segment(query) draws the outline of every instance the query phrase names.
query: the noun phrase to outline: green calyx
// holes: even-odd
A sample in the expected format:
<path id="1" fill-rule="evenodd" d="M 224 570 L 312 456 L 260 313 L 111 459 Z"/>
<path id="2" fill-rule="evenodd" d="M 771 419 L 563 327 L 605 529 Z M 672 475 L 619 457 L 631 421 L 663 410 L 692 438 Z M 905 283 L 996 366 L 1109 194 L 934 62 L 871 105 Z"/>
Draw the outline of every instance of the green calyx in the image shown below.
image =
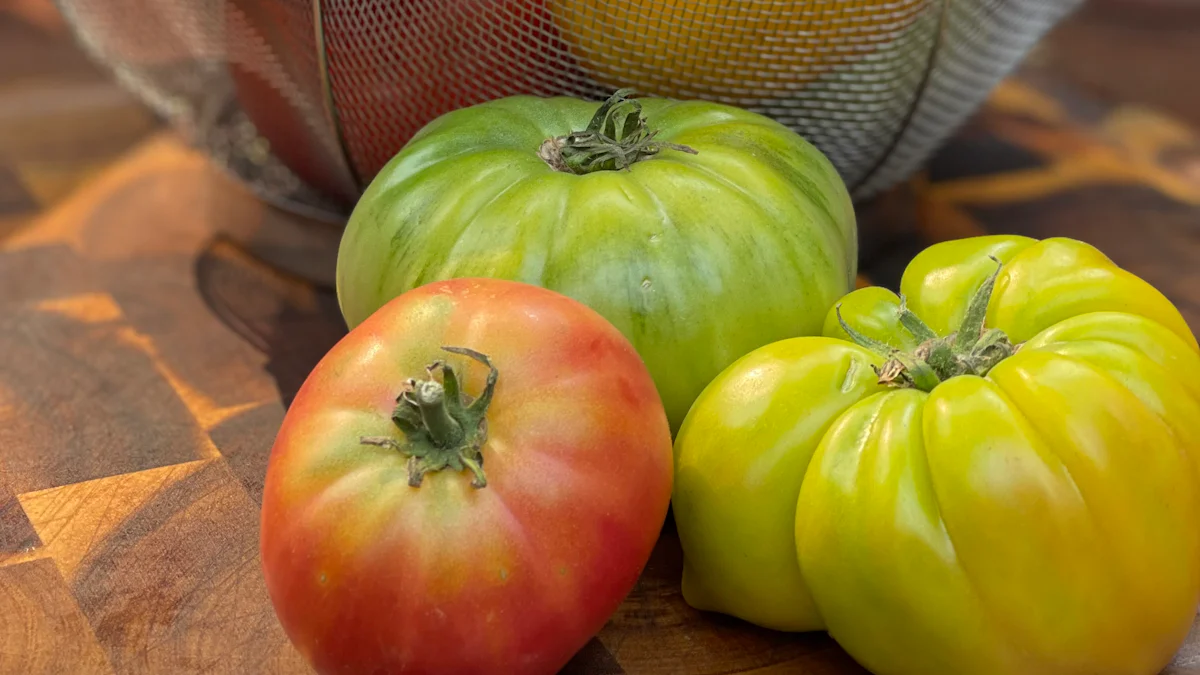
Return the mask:
<path id="1" fill-rule="evenodd" d="M 695 150 L 686 146 L 656 141 L 657 131 L 648 129 L 640 102 L 627 97 L 633 92 L 629 88 L 617 91 L 600 106 L 585 130 L 546 140 L 539 149 L 538 154 L 550 167 L 558 171 L 580 175 L 603 170 L 627 170 L 635 163 L 669 149 L 696 155 Z"/>
<path id="2" fill-rule="evenodd" d="M 997 269 L 977 290 L 971 300 L 958 331 L 947 336 L 940 336 L 907 307 L 905 297 L 901 295 L 897 321 L 919 342 L 919 346 L 908 353 L 861 334 L 850 327 L 842 318 L 839 304 L 835 310 L 841 326 L 855 343 L 886 358 L 884 365 L 875 368 L 879 383 L 902 387 L 909 387 L 929 392 L 940 383 L 959 375 L 985 376 L 993 367 L 1019 350 L 1020 344 L 1014 345 L 1002 330 L 985 328 L 986 313 L 1002 263 L 994 257 L 990 258 L 997 263 Z"/>
<path id="3" fill-rule="evenodd" d="M 409 379 L 403 392 L 397 398 L 391 419 L 406 438 L 403 443 L 389 436 L 360 437 L 360 443 L 392 448 L 408 458 L 409 486 L 419 487 L 427 473 L 448 469 L 459 471 L 469 469 L 474 477 L 471 485 L 477 489 L 487 486 L 481 451 L 487 437 L 486 411 L 492 399 L 499 373 L 486 355 L 462 347 L 442 347 L 445 351 L 474 359 L 490 369 L 484 390 L 477 399 L 468 401 L 460 388 L 458 375 L 450 365 L 438 360 L 427 367 L 427 380 Z M 440 383 L 434 376 L 440 369 L 442 377 Z"/>

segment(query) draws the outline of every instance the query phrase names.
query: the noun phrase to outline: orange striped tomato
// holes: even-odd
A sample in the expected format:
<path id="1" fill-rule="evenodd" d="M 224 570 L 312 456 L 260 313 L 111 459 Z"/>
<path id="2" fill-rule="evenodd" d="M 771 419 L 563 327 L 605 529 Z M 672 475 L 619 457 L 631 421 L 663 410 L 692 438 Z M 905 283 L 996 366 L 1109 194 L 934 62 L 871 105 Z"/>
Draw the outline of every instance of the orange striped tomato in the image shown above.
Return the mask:
<path id="1" fill-rule="evenodd" d="M 287 635 L 319 672 L 403 673 L 554 673 L 599 630 L 634 584 L 651 551 L 666 515 L 671 487 L 671 442 L 665 411 L 646 368 L 628 341 L 598 314 L 577 301 L 541 288 L 509 281 L 460 279 L 425 285 L 395 298 L 350 332 L 314 369 L 290 408 L 272 450 L 263 498 L 261 553 L 269 593 Z"/>

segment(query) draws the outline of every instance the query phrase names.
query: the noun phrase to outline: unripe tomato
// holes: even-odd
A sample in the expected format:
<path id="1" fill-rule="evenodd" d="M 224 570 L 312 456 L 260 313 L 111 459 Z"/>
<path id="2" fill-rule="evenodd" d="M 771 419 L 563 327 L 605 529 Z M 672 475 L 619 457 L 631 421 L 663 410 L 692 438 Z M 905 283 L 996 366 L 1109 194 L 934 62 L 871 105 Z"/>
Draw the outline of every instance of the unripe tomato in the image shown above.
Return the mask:
<path id="1" fill-rule="evenodd" d="M 394 296 L 433 280 L 464 276 L 505 278 L 546 287 L 583 302 L 600 313 L 630 339 L 652 374 L 674 429 L 698 394 L 722 369 L 752 349 L 789 336 L 818 334 L 828 307 L 851 288 L 856 275 L 857 237 L 853 207 L 844 183 L 828 159 L 804 139 L 771 119 L 736 108 L 706 102 L 624 98 L 620 91 L 604 104 L 568 98 L 511 97 L 455 111 L 426 126 L 378 175 L 354 210 L 339 247 L 336 288 L 343 316 L 352 327 Z"/>

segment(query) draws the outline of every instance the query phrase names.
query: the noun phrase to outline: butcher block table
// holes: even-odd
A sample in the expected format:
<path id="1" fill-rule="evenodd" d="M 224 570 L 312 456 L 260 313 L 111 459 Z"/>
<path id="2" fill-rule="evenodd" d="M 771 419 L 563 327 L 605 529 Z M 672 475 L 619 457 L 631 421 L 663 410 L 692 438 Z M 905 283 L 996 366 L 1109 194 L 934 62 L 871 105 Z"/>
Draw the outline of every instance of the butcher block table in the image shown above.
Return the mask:
<path id="1" fill-rule="evenodd" d="M 0 674 L 149 673 L 311 673 L 284 635 L 268 600 L 258 557 L 258 512 L 269 448 L 289 402 L 313 365 L 344 333 L 331 283 L 338 227 L 301 220 L 261 203 L 112 88 L 86 79 L 87 115 L 56 107 L 56 93 L 29 84 L 14 97 L 0 86 Z M 1168 294 L 1195 329 L 1200 329 L 1200 133 L 1153 108 L 1102 104 L 1033 69 L 1003 83 L 977 118 L 912 181 L 860 207 L 863 281 L 895 286 L 906 261 L 929 242 L 989 232 L 1085 239 Z M 682 552 L 669 521 L 640 582 L 612 620 L 563 671 L 578 674 L 639 673 L 848 675 L 863 672 L 824 634 L 788 635 L 690 609 L 678 592 Z M 1200 673 L 1200 635 L 1193 635 L 1167 673 Z"/>

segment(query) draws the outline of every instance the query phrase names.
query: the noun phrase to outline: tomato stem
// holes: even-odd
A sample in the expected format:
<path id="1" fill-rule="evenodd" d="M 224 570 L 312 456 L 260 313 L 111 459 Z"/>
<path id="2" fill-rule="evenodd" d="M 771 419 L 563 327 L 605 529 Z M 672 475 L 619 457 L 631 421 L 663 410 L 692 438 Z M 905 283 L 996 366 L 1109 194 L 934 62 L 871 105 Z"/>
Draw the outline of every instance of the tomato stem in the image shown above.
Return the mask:
<path id="1" fill-rule="evenodd" d="M 687 146 L 656 141 L 657 130 L 649 130 L 639 101 L 628 98 L 632 90 L 622 89 L 617 91 L 599 107 L 586 129 L 544 141 L 538 151 L 538 156 L 556 171 L 580 175 L 603 170 L 627 170 L 634 164 L 667 149 L 693 154 L 698 152 Z"/>
<path id="2" fill-rule="evenodd" d="M 955 339 L 955 349 L 964 350 L 973 347 L 979 340 L 982 334 L 988 306 L 994 287 L 995 281 L 1002 266 L 999 260 L 992 256 L 988 256 L 998 264 L 996 269 L 981 285 L 977 290 L 968 306 L 966 314 Z"/>
<path id="3" fill-rule="evenodd" d="M 1002 263 L 990 255 L 998 267 L 980 286 L 973 295 L 959 330 L 942 338 L 907 307 L 906 298 L 901 294 L 897 320 L 920 344 L 914 351 L 906 352 L 859 333 L 843 319 L 839 305 L 834 309 L 839 323 L 853 342 L 885 358 L 883 365 L 875 368 L 879 383 L 930 391 L 943 381 L 959 375 L 985 376 L 993 367 L 1019 350 L 1020 345 L 1014 345 L 1001 329 L 984 329 L 987 310 Z"/>
<path id="4" fill-rule="evenodd" d="M 899 321 L 918 341 L 922 342 L 936 338 L 937 334 L 921 319 L 917 315 L 907 308 L 907 301 L 905 296 L 901 293 L 900 297 L 899 314 Z"/>
<path id="5" fill-rule="evenodd" d="M 487 485 L 482 449 L 487 437 L 486 413 L 493 396 L 499 373 L 486 355 L 463 347 L 442 347 L 444 351 L 466 356 L 487 366 L 490 370 L 484 390 L 474 401 L 467 403 L 461 391 L 457 371 L 447 363 L 436 361 L 426 368 L 427 380 L 408 379 L 405 389 L 396 400 L 397 404 L 392 413 L 392 421 L 405 437 L 405 444 L 386 436 L 363 436 L 359 443 L 396 450 L 407 457 L 408 484 L 419 488 L 426 474 L 446 469 L 457 471 L 469 470 L 473 473 L 472 487 L 482 488 Z M 440 382 L 435 378 L 439 370 L 442 378 Z"/>
<path id="6" fill-rule="evenodd" d="M 462 442 L 464 435 L 462 428 L 450 415 L 446 401 L 445 386 L 435 380 L 419 381 L 411 392 L 411 398 L 418 407 L 424 426 L 434 443 L 441 447 L 450 447 Z"/>

